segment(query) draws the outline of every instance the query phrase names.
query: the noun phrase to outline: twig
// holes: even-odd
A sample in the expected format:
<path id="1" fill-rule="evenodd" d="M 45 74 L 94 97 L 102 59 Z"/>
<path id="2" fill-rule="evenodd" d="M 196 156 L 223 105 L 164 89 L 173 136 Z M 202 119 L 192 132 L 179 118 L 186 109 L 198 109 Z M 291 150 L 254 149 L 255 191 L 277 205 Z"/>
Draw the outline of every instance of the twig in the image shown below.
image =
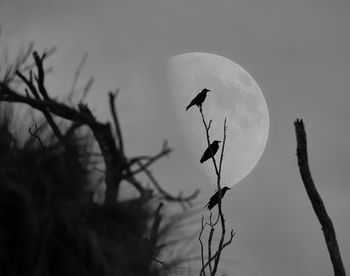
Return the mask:
<path id="1" fill-rule="evenodd" d="M 205 267 L 204 258 L 204 248 L 203 243 L 201 239 L 203 232 L 205 228 L 204 220 L 204 216 L 202 214 L 201 224 L 201 228 L 199 236 L 199 240 L 201 249 L 201 256 L 202 270 L 200 272 L 200 276 L 205 276 L 206 274 L 205 275 L 205 270 L 203 268 Z"/>
<path id="2" fill-rule="evenodd" d="M 83 91 L 81 95 L 80 102 L 84 102 L 94 82 L 94 78 L 92 77 L 90 77 L 88 81 L 86 83 L 83 89 Z"/>
<path id="3" fill-rule="evenodd" d="M 226 140 L 227 125 L 226 124 L 226 118 L 225 116 L 224 122 L 223 143 L 221 150 L 220 160 L 219 163 L 219 174 L 221 177 L 222 161 L 223 163 L 224 152 Z"/>
<path id="4" fill-rule="evenodd" d="M 76 90 L 76 88 L 80 75 L 85 64 L 87 60 L 88 54 L 85 52 L 75 72 L 74 73 L 73 80 L 71 86 L 71 88 L 69 89 L 68 98 L 67 96 L 68 101 L 71 101 Z"/>
<path id="5" fill-rule="evenodd" d="M 231 238 L 224 244 L 226 233 L 226 226 L 224 216 L 222 210 L 222 203 L 221 198 L 222 200 L 221 181 L 221 171 L 224 154 L 225 145 L 226 141 L 226 133 L 227 129 L 226 122 L 226 117 L 224 123 L 223 138 L 219 164 L 219 167 L 218 167 L 210 146 L 210 134 L 209 132 L 211 125 L 212 120 L 209 121 L 209 124 L 207 124 L 204 116 L 203 109 L 199 106 L 199 110 L 201 114 L 203 124 L 205 128 L 205 133 L 208 146 L 211 152 L 211 157 L 215 170 L 217 178 L 217 188 L 219 192 L 218 209 L 218 220 L 220 217 L 221 227 L 221 234 L 219 244 L 215 254 L 212 256 L 208 256 L 208 260 L 206 264 L 202 266 L 201 273 L 205 271 L 205 267 L 209 265 L 210 275 L 215 275 L 216 274 L 222 251 L 227 245 L 231 243 L 234 235 L 231 229 Z M 214 226 L 211 221 L 211 216 L 210 219 L 210 228 L 211 226 L 210 234 L 208 242 L 208 247 L 211 247 L 211 240 Z M 208 248 L 209 255 L 211 255 L 211 248 Z M 211 262 L 214 261 L 214 266 L 212 269 Z"/>
<path id="6" fill-rule="evenodd" d="M 36 123 L 34 123 L 35 131 L 34 129 L 34 133 L 30 127 L 28 130 L 31 136 L 38 140 L 39 143 L 42 149 L 45 150 L 45 147 L 39 135 L 38 134 L 39 130 L 40 132 L 41 127 L 38 127 Z"/>
<path id="7" fill-rule="evenodd" d="M 203 265 L 205 266 L 202 266 L 200 273 L 200 275 L 202 275 L 201 273 L 203 273 L 209 264 L 210 263 L 215 259 L 217 258 L 218 250 L 211 258 L 207 260 L 207 262 Z M 230 235 L 230 239 L 222 245 L 222 249 L 223 249 L 231 243 L 236 233 L 231 230 Z M 213 273 L 212 275 L 214 275 Z"/>
<path id="8" fill-rule="evenodd" d="M 110 108 L 112 115 L 115 128 L 116 132 L 117 139 L 119 148 L 122 154 L 123 157 L 124 155 L 124 146 L 123 139 L 121 131 L 120 123 L 119 122 L 115 105 L 115 99 L 119 92 L 119 89 L 117 89 L 114 93 L 110 92 L 109 93 L 109 102 Z"/>
<path id="9" fill-rule="evenodd" d="M 149 156 L 141 156 L 133 158 L 129 160 L 128 165 L 130 166 L 136 163 L 141 164 L 139 163 L 143 160 L 146 160 L 146 162 L 142 164 L 142 167 L 140 167 L 137 169 L 133 171 L 132 170 L 129 172 L 127 173 L 130 174 L 135 175 L 143 171 L 144 169 L 149 167 L 155 162 L 161 158 L 168 155 L 172 152 L 172 149 L 168 148 L 166 145 L 166 140 L 163 145 L 162 150 L 157 154 L 151 157 Z"/>
<path id="10" fill-rule="evenodd" d="M 39 56 L 38 52 L 34 51 L 33 53 L 33 57 L 37 68 L 37 72 L 38 76 L 37 77 L 35 76 L 36 81 L 38 86 L 39 93 L 42 95 L 45 100 L 49 100 L 49 97 L 45 87 L 45 74 L 44 69 L 43 62 L 46 56 L 46 55 L 44 52 L 41 57 Z"/>
<path id="11" fill-rule="evenodd" d="M 29 89 L 29 90 L 32 94 L 35 100 L 41 101 L 41 98 L 38 91 L 33 82 L 33 74 L 31 70 L 29 72 L 29 78 L 27 78 L 18 70 L 17 69 L 16 74 L 26 85 Z M 56 137 L 60 140 L 63 145 L 65 145 L 65 139 L 61 132 L 50 113 L 46 110 L 42 110 L 43 113 L 46 119 L 53 131 Z M 44 83 L 41 83 L 39 87 L 41 87 L 39 91 L 45 91 L 41 93 L 43 93 L 47 95 L 47 99 L 49 99 L 45 88 Z M 37 70 L 40 72 L 43 71 L 43 68 Z M 42 62 L 37 66 L 43 66 Z M 42 77 L 41 81 L 44 81 L 44 78 Z M 29 95 L 26 96 L 29 97 Z"/>
<path id="12" fill-rule="evenodd" d="M 212 246 L 212 243 L 213 235 L 215 231 L 215 224 L 212 223 L 212 211 L 210 214 L 210 220 L 209 218 L 210 224 L 210 231 L 208 241 L 208 259 L 210 259 L 212 254 L 211 250 Z M 213 271 L 212 265 L 210 261 L 209 266 L 210 275 L 212 275 Z"/>
<path id="13" fill-rule="evenodd" d="M 157 245 L 159 234 L 160 225 L 162 220 L 161 210 L 164 204 L 162 203 L 164 202 L 160 202 L 155 212 L 152 226 L 150 230 L 150 236 L 148 240 L 150 248 L 151 253 L 151 257 L 155 259 L 155 255 L 156 257 L 158 254 L 158 247 Z M 159 262 L 162 263 L 163 265 L 163 262 Z"/>
<path id="14" fill-rule="evenodd" d="M 224 216 L 222 210 L 222 193 L 220 184 L 221 178 L 221 171 L 224 153 L 224 151 L 226 140 L 226 117 L 224 121 L 223 139 L 223 143 L 220 158 L 219 170 L 218 179 L 219 199 L 218 202 L 218 210 L 220 218 L 221 224 L 221 230 L 222 228 L 221 236 L 217 251 L 217 256 L 214 263 L 213 275 L 216 275 L 215 274 L 217 270 L 220 258 L 222 251 L 226 233 L 226 226 Z M 231 232 L 233 231 L 232 229 Z"/>
<path id="15" fill-rule="evenodd" d="M 143 168 L 144 172 L 151 182 L 158 192 L 168 201 L 173 201 L 183 203 L 187 203 L 189 204 L 194 198 L 198 196 L 199 192 L 199 190 L 195 190 L 192 195 L 190 195 L 186 197 L 183 197 L 180 193 L 178 196 L 174 196 L 165 191 L 159 184 L 158 182 L 152 174 L 147 168 Z M 140 164 L 140 167 L 144 165 Z"/>
<path id="16" fill-rule="evenodd" d="M 313 181 L 309 166 L 308 160 L 307 147 L 307 143 L 306 134 L 303 121 L 301 119 L 297 119 L 294 123 L 295 127 L 297 142 L 297 151 L 298 163 L 301 176 L 307 193 L 312 204 L 314 210 L 322 227 L 322 229 L 330 256 L 335 276 L 344 276 L 346 275 L 338 245 L 337 243 L 335 231 L 331 220 L 327 213 L 326 209 L 322 200 L 317 190 Z"/>
<path id="17" fill-rule="evenodd" d="M 212 150 L 210 146 L 210 138 L 209 131 L 211 124 L 211 119 L 209 124 L 208 126 L 205 120 L 204 115 L 202 108 L 201 106 L 199 109 L 199 110 L 201 114 L 203 125 L 204 123 L 206 137 L 207 143 L 209 148 L 211 152 L 211 158 L 213 162 L 215 170 L 217 177 L 219 177 L 219 172 L 214 155 L 213 154 Z M 219 184 L 219 178 L 218 179 L 218 186 Z"/>

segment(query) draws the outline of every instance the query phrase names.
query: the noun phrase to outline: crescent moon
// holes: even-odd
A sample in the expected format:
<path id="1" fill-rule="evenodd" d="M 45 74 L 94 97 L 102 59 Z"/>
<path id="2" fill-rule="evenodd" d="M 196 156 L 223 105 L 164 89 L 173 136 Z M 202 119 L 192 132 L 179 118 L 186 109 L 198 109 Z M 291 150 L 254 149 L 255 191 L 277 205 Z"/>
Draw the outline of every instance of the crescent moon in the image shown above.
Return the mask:
<path id="1" fill-rule="evenodd" d="M 167 70 L 168 84 L 172 97 L 173 105 L 179 126 L 191 150 L 194 160 L 209 176 L 212 183 L 216 186 L 216 177 L 212 162 L 199 163 L 199 159 L 207 146 L 205 131 L 199 111 L 196 105 L 186 112 L 185 108 L 191 100 L 204 88 L 210 89 L 203 106 L 203 110 L 207 121 L 212 120 L 210 131 L 210 140 L 223 140 L 223 126 L 224 118 L 227 118 L 227 132 L 222 172 L 222 185 L 230 187 L 242 180 L 252 171 L 259 161 L 267 144 L 269 129 L 269 115 L 267 105 L 261 89 L 249 73 L 236 63 L 224 57 L 208 53 L 193 52 L 175 56 L 168 60 Z M 221 148 L 215 158 L 218 162 Z"/>

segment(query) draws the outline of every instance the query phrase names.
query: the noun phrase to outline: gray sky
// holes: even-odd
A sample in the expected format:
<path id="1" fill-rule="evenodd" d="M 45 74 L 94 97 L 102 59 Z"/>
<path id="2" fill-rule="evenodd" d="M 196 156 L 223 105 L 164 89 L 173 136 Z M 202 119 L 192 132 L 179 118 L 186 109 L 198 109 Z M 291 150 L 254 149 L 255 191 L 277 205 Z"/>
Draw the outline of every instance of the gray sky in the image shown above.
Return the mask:
<path id="1" fill-rule="evenodd" d="M 346 269 L 350 273 L 350 240 L 348 234 L 350 230 L 350 169 L 350 123 L 349 94 L 350 56 L 350 8 L 347 0 L 283 0 L 176 0 L 118 0 L 89 1 L 77 0 L 64 1 L 42 0 L 0 0 L 0 24 L 4 26 L 0 45 L 21 45 L 34 40 L 39 49 L 58 45 L 58 51 L 50 61 L 56 70 L 49 79 L 53 92 L 62 94 L 68 90 L 75 69 L 85 51 L 90 54 L 82 76 L 82 82 L 92 75 L 97 79 L 88 100 L 100 118 L 107 118 L 107 90 L 121 87 L 118 105 L 126 139 L 127 152 L 131 155 L 157 152 L 166 137 L 175 151 L 171 158 L 155 166 L 154 171 L 159 180 L 171 191 L 183 190 L 189 192 L 196 188 L 202 189 L 200 205 L 204 205 L 213 191 L 206 176 L 194 165 L 174 117 L 169 96 L 165 88 L 164 69 L 167 59 L 177 54 L 194 51 L 209 52 L 222 55 L 235 61 L 251 74 L 263 90 L 270 112 L 270 135 L 265 153 L 253 172 L 224 197 L 227 222 L 238 232 L 233 243 L 225 252 L 224 268 L 232 275 L 332 275 L 332 269 L 321 230 L 300 179 L 295 152 L 296 147 L 293 120 L 300 116 L 305 120 L 309 143 L 309 150 L 312 174 L 334 224 Z"/>

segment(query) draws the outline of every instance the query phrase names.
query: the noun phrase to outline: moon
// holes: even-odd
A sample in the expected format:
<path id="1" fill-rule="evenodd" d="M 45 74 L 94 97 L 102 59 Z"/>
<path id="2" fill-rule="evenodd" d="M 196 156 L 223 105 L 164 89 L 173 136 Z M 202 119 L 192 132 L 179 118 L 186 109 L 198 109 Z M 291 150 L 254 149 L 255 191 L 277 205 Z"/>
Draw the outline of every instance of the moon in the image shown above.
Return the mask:
<path id="1" fill-rule="evenodd" d="M 201 165 L 199 161 L 207 145 L 205 130 L 199 110 L 195 105 L 186 112 L 185 108 L 194 97 L 204 88 L 211 90 L 208 94 L 203 105 L 203 110 L 206 121 L 212 120 L 210 131 L 210 141 L 223 140 L 223 133 L 224 119 L 227 118 L 226 142 L 222 167 L 222 185 L 231 187 L 243 179 L 252 171 L 259 161 L 267 144 L 269 129 L 269 117 L 268 108 L 263 94 L 259 86 L 249 73 L 236 63 L 227 58 L 215 54 L 196 52 L 192 52 L 174 56 L 168 60 L 167 69 L 167 81 L 179 127 L 182 131 L 184 137 L 187 142 L 195 163 L 207 173 L 213 185 L 216 185 L 216 177 L 213 165 L 209 160 Z M 216 156 L 217 164 L 220 157 L 222 142 Z"/>

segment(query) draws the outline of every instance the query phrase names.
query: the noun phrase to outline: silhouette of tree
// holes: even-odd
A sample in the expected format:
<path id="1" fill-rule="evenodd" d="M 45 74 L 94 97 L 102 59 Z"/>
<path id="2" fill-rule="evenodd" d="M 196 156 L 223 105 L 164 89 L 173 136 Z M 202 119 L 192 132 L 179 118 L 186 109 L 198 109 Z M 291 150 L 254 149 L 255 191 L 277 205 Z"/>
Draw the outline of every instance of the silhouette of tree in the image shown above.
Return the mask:
<path id="1" fill-rule="evenodd" d="M 182 220 L 184 215 L 180 215 L 174 220 L 166 216 L 165 207 L 172 203 L 179 203 L 185 210 L 197 196 L 198 190 L 188 196 L 170 194 L 163 188 L 150 171 L 150 165 L 172 152 L 165 141 L 159 153 L 152 156 L 127 156 L 115 102 L 119 91 L 109 92 L 109 103 L 113 124 L 99 121 L 93 114 L 84 100 L 93 82 L 92 77 L 85 85 L 80 103 L 76 106 L 68 103 L 76 89 L 76 85 L 84 59 L 74 75 L 74 80 L 66 102 L 51 97 L 45 81 L 48 70 L 45 66 L 45 60 L 54 53 L 55 47 L 40 54 L 33 50 L 32 44 L 26 50 L 19 54 L 15 61 L 0 68 L 0 242 L 0 275 L 164 275 L 175 269 L 182 262 L 180 258 L 162 260 L 161 257 L 173 241 L 169 241 L 175 224 Z M 23 124 L 16 124 L 12 107 L 9 103 L 24 104 L 44 115 L 38 119 L 33 116 L 27 135 L 23 132 Z M 126 200 L 121 198 L 120 191 L 122 182 L 134 188 L 138 192 L 136 197 Z M 103 180 L 107 186 L 103 203 L 94 201 L 94 189 Z M 97 180 L 94 176 L 96 164 L 104 166 L 103 178 Z M 153 186 L 148 187 L 140 179 L 141 175 L 145 175 Z M 21 135 L 15 135 L 16 129 L 21 131 Z"/>
<path id="2" fill-rule="evenodd" d="M 209 221 L 204 222 L 204 217 L 202 214 L 201 227 L 199 235 L 200 248 L 201 252 L 201 266 L 200 275 L 205 276 L 208 268 L 209 270 L 209 275 L 213 276 L 216 275 L 220 261 L 221 255 L 225 247 L 227 247 L 232 241 L 235 234 L 232 228 L 230 232 L 230 236 L 225 242 L 226 236 L 226 223 L 222 209 L 222 198 L 227 190 L 227 187 L 221 188 L 221 172 L 226 140 L 226 130 L 227 132 L 226 117 L 224 121 L 222 147 L 219 162 L 218 164 L 214 156 L 219 147 L 217 140 L 210 142 L 210 128 L 212 123 L 212 119 L 207 124 L 204 114 L 201 104 L 198 108 L 201 115 L 202 121 L 204 127 L 207 144 L 207 148 L 201 159 L 201 164 L 203 157 L 206 159 L 211 159 L 214 167 L 217 181 L 217 191 L 208 203 L 212 208 L 212 201 L 216 204 L 218 210 L 217 217 L 214 221 L 210 211 Z M 219 222 L 220 222 L 221 231 L 219 234 L 219 242 L 215 251 L 213 248 L 213 238 Z M 210 228 L 209 235 L 207 242 L 207 255 L 204 254 L 204 245 L 202 239 L 203 233 L 207 226 Z"/>

